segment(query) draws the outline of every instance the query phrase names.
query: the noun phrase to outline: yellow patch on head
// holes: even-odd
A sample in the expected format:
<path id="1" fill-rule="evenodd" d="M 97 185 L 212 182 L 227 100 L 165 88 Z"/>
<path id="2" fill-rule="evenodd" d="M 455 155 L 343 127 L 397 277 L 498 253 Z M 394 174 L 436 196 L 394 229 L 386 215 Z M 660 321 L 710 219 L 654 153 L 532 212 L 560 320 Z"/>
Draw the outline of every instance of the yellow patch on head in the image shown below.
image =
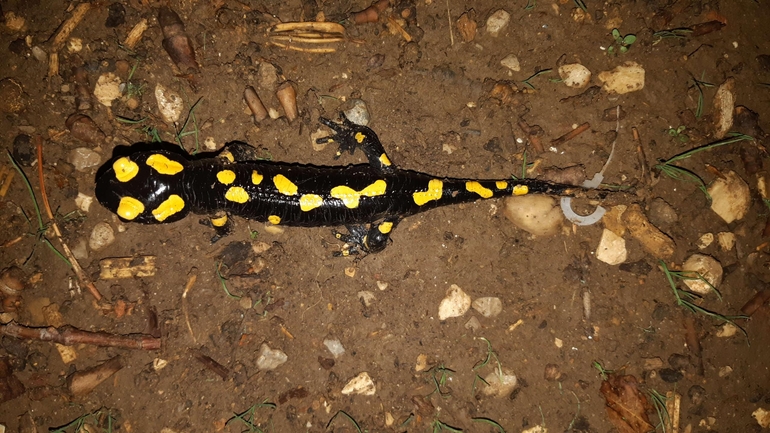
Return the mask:
<path id="1" fill-rule="evenodd" d="M 161 154 L 154 154 L 146 159 L 146 164 L 156 170 L 158 173 L 168 175 L 175 175 L 183 170 L 183 166 L 179 162 L 172 160 L 165 156 Z"/>
<path id="2" fill-rule="evenodd" d="M 364 196 L 368 197 L 385 195 L 387 187 L 387 183 L 381 179 L 374 182 L 360 191 L 357 191 L 345 185 L 338 186 L 331 189 L 330 194 L 333 197 L 342 200 L 346 207 L 353 209 L 359 207 L 360 197 Z"/>
<path id="3" fill-rule="evenodd" d="M 384 153 L 380 155 L 379 159 L 382 164 L 386 166 L 390 166 L 392 164 L 388 157 L 385 153 Z"/>
<path id="4" fill-rule="evenodd" d="M 428 188 L 426 191 L 419 191 L 413 193 L 413 200 L 419 207 L 430 201 L 438 200 L 442 197 L 443 193 L 443 181 L 437 179 L 433 179 L 429 181 Z"/>
<path id="5" fill-rule="evenodd" d="M 220 157 L 224 158 L 225 159 L 230 163 L 235 162 L 235 158 L 233 154 L 228 150 L 225 150 L 220 153 Z"/>
<path id="6" fill-rule="evenodd" d="M 157 221 L 162 222 L 169 217 L 177 213 L 183 209 L 185 205 L 184 200 L 179 196 L 173 193 L 172 195 L 151 212 Z"/>
<path id="7" fill-rule="evenodd" d="M 136 176 L 139 170 L 138 165 L 127 157 L 121 157 L 113 163 L 113 170 L 114 170 L 116 179 L 121 182 L 127 182 Z"/>
<path id="8" fill-rule="evenodd" d="M 249 199 L 249 195 L 246 190 L 241 187 L 234 186 L 229 188 L 225 193 L 225 197 L 227 200 L 239 203 L 246 203 Z"/>
<path id="9" fill-rule="evenodd" d="M 273 182 L 275 186 L 279 192 L 285 195 L 294 195 L 298 192 L 298 187 L 286 177 L 280 174 L 273 177 Z"/>
<path id="10" fill-rule="evenodd" d="M 360 132 L 357 132 L 354 137 L 357 142 L 358 143 L 360 144 L 365 140 L 366 136 L 366 135 Z"/>
<path id="11" fill-rule="evenodd" d="M 219 182 L 226 185 L 234 182 L 236 176 L 234 172 L 231 170 L 223 170 L 217 173 L 217 178 Z"/>
<path id="12" fill-rule="evenodd" d="M 268 220 L 271 224 L 276 225 L 280 224 L 281 220 L 281 219 L 279 216 L 275 215 L 270 215 L 268 218 Z"/>
<path id="13" fill-rule="evenodd" d="M 485 198 L 489 198 L 493 196 L 493 191 L 483 186 L 477 181 L 466 181 L 466 190 L 477 193 L 480 197 Z"/>
<path id="14" fill-rule="evenodd" d="M 512 193 L 517 196 L 522 195 L 526 195 L 528 192 L 528 186 L 524 185 L 514 185 Z"/>
<path id="15" fill-rule="evenodd" d="M 299 201 L 301 210 L 306 212 L 319 207 L 323 204 L 323 199 L 320 195 L 312 194 L 305 194 L 301 196 Z"/>
<path id="16" fill-rule="evenodd" d="M 222 227 L 226 224 L 228 220 L 228 216 L 224 214 L 224 216 L 217 218 L 210 218 L 210 220 L 211 224 L 215 227 Z"/>
<path id="17" fill-rule="evenodd" d="M 119 216 L 126 220 L 133 220 L 139 215 L 144 212 L 145 207 L 140 201 L 135 198 L 131 197 L 123 197 L 120 201 L 119 205 L 116 212 Z"/>
<path id="18" fill-rule="evenodd" d="M 390 233 L 390 230 L 391 232 L 393 226 L 393 222 L 386 221 L 386 222 L 381 223 L 378 227 L 378 229 L 381 233 L 386 234 Z"/>
<path id="19" fill-rule="evenodd" d="M 496 181 L 496 188 L 500 190 L 503 190 L 507 188 L 508 186 L 508 182 L 504 181 Z"/>
<path id="20" fill-rule="evenodd" d="M 264 176 L 260 174 L 255 170 L 253 170 L 251 179 L 253 184 L 255 185 L 259 185 L 262 181 L 264 177 Z"/>

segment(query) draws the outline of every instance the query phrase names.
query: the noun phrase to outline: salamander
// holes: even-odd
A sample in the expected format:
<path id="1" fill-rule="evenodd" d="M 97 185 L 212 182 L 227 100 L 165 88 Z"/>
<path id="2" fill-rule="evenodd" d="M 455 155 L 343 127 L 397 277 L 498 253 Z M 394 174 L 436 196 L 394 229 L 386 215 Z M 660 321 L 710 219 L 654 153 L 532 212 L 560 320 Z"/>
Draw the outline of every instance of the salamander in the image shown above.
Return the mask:
<path id="1" fill-rule="evenodd" d="M 311 227 L 322 226 L 347 226 L 348 233 L 334 232 L 336 237 L 346 243 L 340 255 L 379 252 L 387 246 L 393 230 L 403 218 L 441 206 L 512 195 L 545 194 L 571 196 L 583 195 L 588 191 L 579 187 L 531 179 L 511 179 L 488 180 L 446 178 L 398 168 L 392 163 L 375 132 L 367 127 L 354 124 L 341 115 L 341 121 L 336 122 L 323 118 L 318 119 L 335 133 L 330 137 L 319 139 L 319 143 L 336 141 L 339 145 L 338 156 L 361 148 L 369 163 L 341 166 L 315 166 L 256 160 L 254 147 L 238 142 L 228 144 L 218 156 L 195 158 L 180 152 L 156 149 L 115 157 L 106 163 L 96 178 L 96 197 L 101 204 L 124 221 L 152 224 L 177 222 L 191 213 L 210 216 L 205 222 L 215 229 L 214 242 L 232 231 L 232 216 L 278 225 Z"/>

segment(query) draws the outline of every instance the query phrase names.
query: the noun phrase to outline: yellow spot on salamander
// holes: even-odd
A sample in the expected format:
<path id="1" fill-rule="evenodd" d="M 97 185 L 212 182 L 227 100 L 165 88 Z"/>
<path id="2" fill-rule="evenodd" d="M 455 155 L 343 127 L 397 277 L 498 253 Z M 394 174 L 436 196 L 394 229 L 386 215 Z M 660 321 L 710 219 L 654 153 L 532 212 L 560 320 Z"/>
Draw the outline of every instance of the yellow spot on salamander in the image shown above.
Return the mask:
<path id="1" fill-rule="evenodd" d="M 387 183 L 383 180 L 378 180 L 358 192 L 357 191 L 345 185 L 338 186 L 331 189 L 330 194 L 333 197 L 342 200 L 346 207 L 351 209 L 359 207 L 360 197 L 364 196 L 367 197 L 380 196 L 385 194 L 387 187 Z"/>
<path id="2" fill-rule="evenodd" d="M 390 230 L 391 232 L 393 226 L 393 222 L 386 221 L 386 222 L 381 223 L 378 227 L 378 229 L 381 233 L 386 234 L 390 233 Z"/>
<path id="3" fill-rule="evenodd" d="M 178 162 L 172 160 L 165 156 L 161 154 L 154 154 L 146 159 L 146 164 L 156 170 L 158 173 L 168 175 L 175 175 L 183 170 L 183 166 Z"/>
<path id="4" fill-rule="evenodd" d="M 228 216 L 224 214 L 224 216 L 217 218 L 212 218 L 210 219 L 211 223 L 214 227 L 222 227 L 226 224 L 228 220 Z"/>
<path id="5" fill-rule="evenodd" d="M 388 157 L 385 153 L 384 153 L 380 155 L 379 159 L 381 163 L 385 166 L 389 166 L 392 164 Z"/>
<path id="6" fill-rule="evenodd" d="M 119 182 L 127 182 L 136 176 L 139 170 L 138 165 L 127 157 L 121 157 L 113 163 L 113 169 L 115 173 L 115 176 Z"/>
<path id="7" fill-rule="evenodd" d="M 235 158 L 233 154 L 228 150 L 224 150 L 219 156 L 225 159 L 229 162 L 231 163 L 235 162 Z"/>
<path id="8" fill-rule="evenodd" d="M 493 196 L 493 191 L 483 186 L 477 181 L 467 181 L 466 184 L 466 188 L 469 192 L 473 192 L 477 193 L 480 197 L 485 198 L 489 198 Z"/>
<path id="9" fill-rule="evenodd" d="M 508 186 L 508 182 L 504 181 L 496 181 L 496 188 L 500 190 L 503 190 L 507 188 Z"/>
<path id="10" fill-rule="evenodd" d="M 249 199 L 249 195 L 246 190 L 241 187 L 234 186 L 228 189 L 225 194 L 225 198 L 228 200 L 239 203 L 246 203 Z"/>
<path id="11" fill-rule="evenodd" d="M 438 200 L 442 197 L 443 193 L 443 182 L 437 179 L 433 179 L 429 181 L 428 188 L 426 191 L 419 191 L 413 193 L 413 199 L 415 203 L 419 206 L 421 206 L 432 200 Z"/>
<path id="12" fill-rule="evenodd" d="M 264 177 L 264 176 L 260 174 L 255 170 L 253 170 L 251 179 L 253 184 L 255 185 L 259 185 L 262 181 Z"/>
<path id="13" fill-rule="evenodd" d="M 518 195 L 516 196 L 522 195 L 526 195 L 528 192 L 528 186 L 524 185 L 515 185 L 513 188 L 513 195 Z"/>
<path id="14" fill-rule="evenodd" d="M 279 216 L 275 215 L 270 215 L 268 218 L 268 220 L 271 224 L 276 225 L 280 224 L 281 220 L 281 219 Z"/>
<path id="15" fill-rule="evenodd" d="M 217 178 L 219 182 L 226 185 L 230 184 L 234 182 L 236 176 L 234 172 L 231 170 L 223 170 L 217 173 Z"/>
<path id="16" fill-rule="evenodd" d="M 312 194 L 305 194 L 301 196 L 299 201 L 301 210 L 306 212 L 319 207 L 323 204 L 323 199 L 320 195 Z"/>
<path id="17" fill-rule="evenodd" d="M 171 216 L 177 213 L 183 209 L 185 205 L 184 200 L 179 196 L 173 193 L 170 197 L 163 202 L 155 209 L 152 212 L 153 216 L 160 222 L 162 222 Z"/>
<path id="18" fill-rule="evenodd" d="M 280 174 L 273 177 L 273 182 L 275 186 L 279 192 L 285 195 L 294 195 L 297 193 L 298 187 L 286 177 Z"/>
<path id="19" fill-rule="evenodd" d="M 145 207 L 140 201 L 132 197 L 123 197 L 120 201 L 118 208 L 116 213 L 121 217 L 126 220 L 133 220 L 139 215 L 144 212 Z"/>
<path id="20" fill-rule="evenodd" d="M 357 132 L 354 137 L 358 144 L 360 144 L 365 140 L 366 136 L 366 135 L 360 132 Z"/>

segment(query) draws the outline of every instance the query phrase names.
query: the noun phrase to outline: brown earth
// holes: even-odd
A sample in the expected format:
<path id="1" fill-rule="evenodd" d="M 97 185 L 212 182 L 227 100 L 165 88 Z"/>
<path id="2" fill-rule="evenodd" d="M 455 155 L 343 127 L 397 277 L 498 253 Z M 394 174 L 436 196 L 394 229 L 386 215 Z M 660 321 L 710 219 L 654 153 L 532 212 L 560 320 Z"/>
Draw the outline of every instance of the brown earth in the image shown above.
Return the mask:
<path id="1" fill-rule="evenodd" d="M 233 139 L 249 142 L 272 160 L 330 165 L 365 162 L 360 152 L 335 161 L 333 147 L 312 151 L 310 134 L 319 129 L 318 116 L 334 117 L 350 98 L 363 98 L 372 116 L 372 123 L 395 165 L 441 176 L 502 179 L 521 172 L 523 160 L 539 164 L 532 177 L 551 167 L 582 166 L 589 177 L 602 168 L 614 139 L 616 106 L 624 112 L 605 184 L 635 188 L 631 197 L 677 245 L 668 265 L 674 270 L 695 251 L 715 257 L 725 269 L 721 302 L 711 295 L 696 303 L 703 308 L 732 316 L 770 282 L 765 227 L 768 211 L 755 185 L 765 157 L 762 131 L 737 125 L 733 129 L 757 138 L 701 152 L 680 164 L 710 183 L 732 169 L 750 185 L 753 202 L 745 217 L 728 225 L 713 212 L 697 184 L 643 172 L 641 167 L 715 141 L 713 100 L 718 85 L 733 77 L 736 103 L 759 114 L 758 128 L 768 130 L 770 8 L 758 1 L 663 0 L 636 2 L 586 0 L 585 14 L 571 1 L 507 2 L 475 1 L 476 39 L 465 43 L 455 24 L 467 7 L 459 2 L 422 1 L 386 9 L 377 23 L 346 24 L 348 39 L 329 54 L 292 51 L 270 45 L 265 30 L 277 22 L 312 20 L 321 13 L 336 22 L 369 4 L 219 1 L 170 4 L 184 22 L 200 65 L 192 87 L 163 48 L 157 2 L 95 3 L 70 36 L 82 40 L 82 50 L 59 49 L 60 75 L 48 76 L 48 64 L 32 55 L 35 46 L 50 54 L 57 27 L 74 12 L 72 3 L 9 0 L 1 4 L 5 17 L 0 42 L 2 148 L 13 152 L 42 204 L 34 144 L 42 137 L 45 186 L 63 236 L 104 298 L 98 305 L 69 267 L 44 244 L 44 238 L 62 250 L 52 229 L 39 231 L 32 199 L 17 172 L 0 206 L 0 268 L 12 267 L 25 286 L 19 299 L 5 295 L 3 318 L 29 326 L 61 325 L 113 334 L 160 333 L 162 348 L 154 351 L 75 344 L 76 360 L 66 364 L 53 343 L 2 337 L 0 421 L 11 431 L 45 431 L 99 410 L 114 417 L 113 431 L 250 431 L 232 415 L 264 402 L 275 404 L 255 408 L 253 431 L 356 431 L 345 413 L 367 431 L 436 431 L 440 423 L 465 431 L 496 431 L 489 418 L 510 433 L 541 425 L 552 431 L 597 432 L 623 431 L 611 423 L 600 388 L 603 380 L 593 363 L 637 377 L 642 394 L 674 392 L 682 395 L 680 431 L 759 432 L 751 413 L 770 406 L 768 307 L 764 305 L 748 320 L 736 320 L 749 336 L 718 337 L 723 321 L 679 307 L 657 259 L 627 234 L 627 263 L 613 267 L 594 258 L 603 225 L 570 226 L 552 237 L 534 237 L 509 223 L 498 200 L 432 210 L 403 220 L 385 251 L 361 259 L 332 256 L 341 247 L 328 228 L 287 228 L 276 234 L 262 224 L 238 219 L 235 234 L 211 246 L 212 231 L 191 217 L 170 225 L 123 224 L 97 203 L 80 213 L 74 199 L 80 193 L 93 197 L 96 166 L 77 171 L 71 162 L 74 148 L 90 148 L 107 162 L 116 146 L 151 140 L 142 129 L 157 128 L 162 141 L 175 142 L 174 127 L 161 119 L 153 90 L 159 83 L 181 94 L 186 106 L 178 131 L 193 105 L 200 146 L 208 138 L 219 147 Z M 555 80 L 561 63 L 582 63 L 596 75 L 629 61 L 642 65 L 646 72 L 645 89 L 621 95 L 600 92 L 564 101 L 583 92 Z M 88 144 L 69 131 L 64 121 L 85 101 L 72 68 L 80 67 L 90 95 L 100 75 L 112 72 L 125 84 L 133 65 L 130 102 L 125 94 L 108 108 L 93 99 L 83 110 L 108 137 Z M 243 100 L 243 88 L 252 84 L 269 107 L 283 113 L 265 79 L 270 65 L 296 86 L 300 117 L 291 123 L 283 118 L 254 123 Z M 490 319 L 474 311 L 440 322 L 437 307 L 452 284 L 473 297 L 498 297 L 503 313 Z M 99 277 L 102 258 L 156 256 L 154 276 L 107 280 Z M 73 396 L 65 389 L 70 376 L 120 355 L 123 368 L 85 395 Z M 495 357 L 486 365 L 487 340 L 504 371 L 517 375 L 517 388 L 499 397 L 486 397 L 481 380 L 496 369 Z M 286 353 L 288 361 L 273 370 L 261 371 L 256 362 L 263 344 Z M 680 38 L 659 38 L 653 33 L 716 20 L 727 24 Z M 115 231 L 115 241 L 96 251 L 85 246 L 96 224 L 105 222 Z M 377 389 L 373 395 L 342 395 L 346 382 L 366 371 Z M 703 233 L 734 232 L 737 242 L 734 248 L 697 247 Z M 612 28 L 638 37 L 626 54 L 608 55 Z M 510 12 L 510 22 L 496 38 L 487 33 L 486 19 L 501 7 Z M 132 51 L 121 45 L 131 28 L 143 18 L 150 25 Z M 544 153 L 538 154 L 519 121 L 543 128 Z M 587 121 L 588 131 L 550 151 L 549 142 Z M 696 118 L 698 92 L 692 77 L 716 86 L 703 86 L 704 116 Z M 521 71 L 510 71 L 499 63 L 509 53 L 519 57 Z M 323 343 L 338 339 L 346 352 L 335 359 Z M 41 313 L 48 303 L 60 309 L 59 324 Z M 216 272 L 221 261 L 228 290 L 241 299 L 228 297 Z M 490 96 L 495 83 L 512 85 L 504 96 Z M 662 198 L 675 221 L 651 205 Z M 196 147 L 194 134 L 181 137 L 187 151 Z M 416 371 L 419 357 L 433 371 Z M 117 116 L 144 121 L 128 125 Z M 26 20 L 20 29 L 11 14 Z M 668 132 L 685 125 L 680 137 Z M 5 157 L 1 167 L 15 172 Z"/>

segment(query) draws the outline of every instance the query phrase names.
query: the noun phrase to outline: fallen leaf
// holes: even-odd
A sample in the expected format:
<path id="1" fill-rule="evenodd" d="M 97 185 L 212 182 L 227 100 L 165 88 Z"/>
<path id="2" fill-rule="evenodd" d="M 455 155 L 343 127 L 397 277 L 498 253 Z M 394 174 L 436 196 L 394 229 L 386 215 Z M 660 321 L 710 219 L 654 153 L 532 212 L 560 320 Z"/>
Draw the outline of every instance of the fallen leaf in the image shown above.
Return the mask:
<path id="1" fill-rule="evenodd" d="M 609 375 L 608 379 L 602 383 L 600 390 L 607 402 L 607 412 L 610 422 L 617 428 L 620 433 L 646 433 L 654 430 L 647 415 L 647 410 L 650 405 L 645 395 L 640 391 L 635 377 L 630 375 Z"/>

